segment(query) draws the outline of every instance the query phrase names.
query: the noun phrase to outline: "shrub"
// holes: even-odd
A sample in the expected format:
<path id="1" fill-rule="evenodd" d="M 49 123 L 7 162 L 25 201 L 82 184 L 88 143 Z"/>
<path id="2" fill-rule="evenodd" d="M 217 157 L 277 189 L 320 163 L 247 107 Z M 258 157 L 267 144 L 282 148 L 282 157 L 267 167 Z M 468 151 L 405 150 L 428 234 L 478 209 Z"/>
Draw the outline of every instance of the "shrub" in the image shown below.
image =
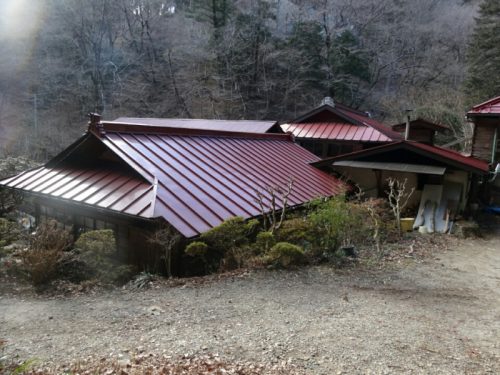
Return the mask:
<path id="1" fill-rule="evenodd" d="M 72 242 L 72 237 L 70 233 L 59 225 L 58 221 L 53 220 L 40 224 L 37 230 L 29 239 L 29 246 L 27 250 L 21 254 L 24 268 L 28 274 L 33 284 L 37 286 L 44 284 L 52 280 L 57 276 L 59 263 L 63 256 L 63 252 L 71 246 Z"/>
<path id="2" fill-rule="evenodd" d="M 22 253 L 23 268 L 27 273 L 30 279 L 35 286 L 40 286 L 56 278 L 58 269 L 58 265 L 63 253 L 56 249 L 48 250 L 36 250 L 28 249 Z"/>
<path id="3" fill-rule="evenodd" d="M 3 247 L 9 245 L 20 238 L 21 232 L 19 226 L 16 222 L 11 221 L 4 218 L 0 218 L 0 247 Z"/>
<path id="4" fill-rule="evenodd" d="M 224 221 L 218 226 L 202 234 L 200 238 L 213 249 L 223 254 L 232 248 L 239 247 L 248 243 L 249 241 L 249 236 L 251 236 L 258 225 L 258 220 L 251 220 L 247 222 L 241 217 L 234 217 Z"/>
<path id="5" fill-rule="evenodd" d="M 208 251 L 208 246 L 205 242 L 196 241 L 191 243 L 186 247 L 185 252 L 187 254 L 190 256 L 195 257 L 200 257 L 204 258 L 207 255 Z"/>
<path id="6" fill-rule="evenodd" d="M 310 224 L 313 229 L 313 236 L 311 237 L 313 245 L 313 252 L 315 256 L 321 256 L 335 253 L 341 245 L 351 245 L 365 241 L 367 234 L 366 222 L 364 218 L 366 214 L 362 209 L 359 204 L 345 201 L 344 197 L 338 196 L 318 205 L 309 215 Z"/>
<path id="7" fill-rule="evenodd" d="M 304 251 L 298 246 L 285 242 L 279 242 L 271 248 L 269 252 L 266 257 L 266 263 L 285 268 L 302 264 L 305 260 Z"/>
<path id="8" fill-rule="evenodd" d="M 78 257 L 84 262 L 91 272 L 92 276 L 105 283 L 114 283 L 127 281 L 134 274 L 134 269 L 130 266 L 122 264 L 118 259 L 115 237 L 112 230 L 96 230 L 83 233 L 75 243 L 75 249 L 78 253 Z"/>
<path id="9" fill-rule="evenodd" d="M 55 220 L 49 220 L 39 225 L 35 233 L 29 238 L 30 249 L 39 250 L 53 250 L 64 251 L 69 249 L 73 243 L 73 238 L 70 232 L 63 227 L 60 223 Z"/>
<path id="10" fill-rule="evenodd" d="M 266 231 L 258 233 L 256 238 L 255 247 L 257 254 L 265 253 L 269 251 L 269 250 L 276 242 L 275 236 L 271 232 L 267 231 Z"/>
<path id="11" fill-rule="evenodd" d="M 251 257 L 250 239 L 254 236 L 259 224 L 257 220 L 251 220 L 247 222 L 241 217 L 234 217 L 225 221 L 218 226 L 202 234 L 200 238 L 209 246 L 211 258 L 207 260 L 210 269 L 219 269 L 229 270 L 241 267 L 244 263 L 244 259 Z"/>
<path id="12" fill-rule="evenodd" d="M 299 217 L 294 219 L 285 220 L 280 228 L 276 231 L 275 236 L 277 242 L 289 242 L 299 246 L 303 248 L 308 248 L 313 241 L 315 236 L 312 225 L 311 226 L 311 221 L 306 218 Z"/>
<path id="13" fill-rule="evenodd" d="M 114 235 L 112 230 L 107 229 L 105 230 L 96 230 L 82 233 L 75 243 L 75 248 L 81 251 L 82 255 L 90 257 L 88 262 L 99 262 L 116 254 L 116 244 Z"/>

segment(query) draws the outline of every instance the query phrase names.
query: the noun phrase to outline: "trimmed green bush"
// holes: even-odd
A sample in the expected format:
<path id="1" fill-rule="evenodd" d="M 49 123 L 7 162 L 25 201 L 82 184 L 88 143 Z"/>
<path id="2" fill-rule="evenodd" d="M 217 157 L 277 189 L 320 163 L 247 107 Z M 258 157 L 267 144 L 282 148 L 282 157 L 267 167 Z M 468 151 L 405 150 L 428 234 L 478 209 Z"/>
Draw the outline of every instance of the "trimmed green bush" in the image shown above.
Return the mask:
<path id="1" fill-rule="evenodd" d="M 276 241 L 275 237 L 272 233 L 268 231 L 263 231 L 265 232 L 260 232 L 256 237 L 256 238 L 255 246 L 257 254 L 265 253 L 268 252 L 271 247 L 275 245 Z"/>
<path id="2" fill-rule="evenodd" d="M 290 243 L 284 242 L 279 242 L 271 248 L 269 252 L 266 257 L 266 263 L 270 264 L 284 268 L 288 268 L 292 266 L 296 266 L 304 263 L 305 257 L 303 249 L 296 245 Z"/>
<path id="3" fill-rule="evenodd" d="M 202 234 L 200 238 L 213 249 L 223 254 L 230 249 L 244 245 L 248 243 L 249 238 L 258 226 L 258 220 L 251 220 L 247 222 L 241 217 L 234 217 L 226 220 L 218 226 Z"/>
<path id="4" fill-rule="evenodd" d="M 256 220 L 245 221 L 243 217 L 234 217 L 225 221 L 218 226 L 201 235 L 200 239 L 208 245 L 210 252 L 210 259 L 207 259 L 207 269 L 214 270 L 229 270 L 238 268 L 244 265 L 244 260 L 251 257 L 252 248 L 250 247 L 251 240 L 255 235 L 259 222 Z"/>
<path id="5" fill-rule="evenodd" d="M 75 248 L 80 250 L 82 254 L 91 255 L 97 262 L 104 258 L 112 256 L 116 253 L 116 241 L 112 230 L 107 229 L 105 230 L 98 230 L 82 233 L 75 243 Z"/>
<path id="6" fill-rule="evenodd" d="M 275 237 L 277 242 L 289 242 L 293 244 L 297 245 L 303 248 L 308 248 L 314 240 L 315 234 L 312 226 L 310 220 L 306 218 L 300 217 L 286 220 L 281 224 L 283 225 L 275 232 Z"/>
<path id="7" fill-rule="evenodd" d="M 202 257 L 202 258 L 206 256 L 208 252 L 208 246 L 205 242 L 196 241 L 191 243 L 186 247 L 185 252 L 188 255 L 194 257 Z"/>
<path id="8" fill-rule="evenodd" d="M 83 233 L 75 243 L 75 250 L 80 260 L 84 262 L 92 274 L 88 277 L 94 277 L 105 283 L 118 283 L 127 281 L 134 273 L 133 267 L 125 265 L 118 260 L 118 256 L 114 234 L 112 230 L 96 230 Z"/>

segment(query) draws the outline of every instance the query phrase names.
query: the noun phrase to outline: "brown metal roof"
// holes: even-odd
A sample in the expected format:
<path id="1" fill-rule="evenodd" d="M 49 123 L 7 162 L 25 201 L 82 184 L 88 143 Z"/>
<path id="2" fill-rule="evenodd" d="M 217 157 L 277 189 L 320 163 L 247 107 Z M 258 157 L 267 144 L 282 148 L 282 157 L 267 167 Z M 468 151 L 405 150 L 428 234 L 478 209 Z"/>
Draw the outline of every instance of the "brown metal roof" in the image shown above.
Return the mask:
<path id="1" fill-rule="evenodd" d="M 277 121 L 240 120 L 197 119 L 183 119 L 161 118 L 148 118 L 126 117 L 120 117 L 111 122 L 130 124 L 134 124 L 174 128 L 198 129 L 203 130 L 229 131 L 253 133 L 266 133 L 272 130 L 275 125 L 277 125 Z M 274 128 L 279 131 L 279 125 Z"/>
<path id="2" fill-rule="evenodd" d="M 71 157 L 57 159 L 47 167 L 30 171 L 1 182 L 0 185 L 109 209 L 146 218 L 162 217 L 186 237 L 192 237 L 220 224 L 224 220 L 236 216 L 247 218 L 259 216 L 261 212 L 256 201 L 256 191 L 262 191 L 268 187 L 285 187 L 290 177 L 295 183 L 289 199 L 289 206 L 300 205 L 316 197 L 334 195 L 342 190 L 343 184 L 333 177 L 309 164 L 321 159 L 294 143 L 289 135 L 279 134 L 256 134 L 193 130 L 161 127 L 128 126 L 114 123 L 100 123 L 91 129 L 86 142 L 97 139 L 139 174 L 144 180 L 108 169 L 100 170 L 72 168 Z M 74 147 L 81 147 L 82 143 L 77 141 Z M 269 201 L 269 196 L 265 195 L 266 205 Z M 63 154 L 72 155 L 67 149 Z"/>

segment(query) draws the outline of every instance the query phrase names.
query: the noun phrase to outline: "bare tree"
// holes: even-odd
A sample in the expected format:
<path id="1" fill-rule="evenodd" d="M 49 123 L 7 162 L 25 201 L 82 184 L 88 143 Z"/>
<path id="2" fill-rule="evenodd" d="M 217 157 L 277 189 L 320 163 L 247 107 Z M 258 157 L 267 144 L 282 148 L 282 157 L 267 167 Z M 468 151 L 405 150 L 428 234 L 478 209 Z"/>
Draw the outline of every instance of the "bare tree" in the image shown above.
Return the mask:
<path id="1" fill-rule="evenodd" d="M 413 186 L 408 192 L 406 186 L 407 182 L 406 178 L 402 181 L 392 177 L 387 179 L 389 189 L 386 193 L 388 194 L 388 200 L 391 208 L 395 217 L 396 225 L 399 233 L 401 233 L 401 213 L 407 205 L 409 200 L 415 189 Z"/>
<path id="2" fill-rule="evenodd" d="M 264 191 L 264 193 L 260 191 L 256 191 L 257 198 L 255 199 L 261 209 L 261 213 L 263 220 L 264 231 L 267 231 L 271 233 L 280 228 L 285 218 L 286 211 L 289 197 L 293 189 L 293 179 L 290 177 L 285 188 L 275 186 L 273 187 L 267 187 Z M 264 202 L 268 200 L 268 204 Z"/>
<path id="3" fill-rule="evenodd" d="M 168 278 L 172 276 L 172 255 L 173 251 L 181 238 L 181 236 L 174 228 L 169 225 L 163 225 L 149 236 L 148 241 L 153 244 L 157 245 L 163 252 L 163 257 Z"/>

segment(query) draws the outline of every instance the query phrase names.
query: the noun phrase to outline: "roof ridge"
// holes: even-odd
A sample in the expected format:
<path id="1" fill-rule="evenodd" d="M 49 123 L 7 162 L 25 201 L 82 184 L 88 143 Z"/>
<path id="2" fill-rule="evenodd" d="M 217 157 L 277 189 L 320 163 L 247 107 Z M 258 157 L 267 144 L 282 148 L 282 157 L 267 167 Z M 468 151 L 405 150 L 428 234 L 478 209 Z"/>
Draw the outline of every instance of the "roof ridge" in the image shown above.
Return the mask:
<path id="1" fill-rule="evenodd" d="M 131 117 L 123 116 L 113 120 L 109 120 L 105 122 L 110 123 L 125 123 L 130 124 L 130 122 L 118 121 L 120 119 L 132 119 L 136 120 L 145 119 L 163 120 L 182 121 L 209 121 L 232 122 L 244 122 L 275 123 L 279 121 L 273 120 L 265 120 L 243 119 L 215 119 L 193 118 L 186 118 L 164 117 Z M 134 122 L 134 124 L 140 124 L 138 123 Z M 148 124 L 143 124 L 146 125 Z"/>
<path id="2" fill-rule="evenodd" d="M 472 109 L 478 109 L 485 106 L 490 105 L 497 102 L 498 101 L 500 101 L 500 96 L 499 96 L 492 98 L 479 104 L 473 106 Z"/>
<path id="3" fill-rule="evenodd" d="M 294 138 L 292 134 L 266 133 L 258 133 L 235 131 L 204 129 L 197 129 L 177 127 L 158 126 L 143 124 L 145 125 L 108 121 L 103 121 L 100 123 L 102 126 L 101 134 L 106 132 L 119 133 L 131 133 L 154 134 L 161 134 L 183 136 L 200 136 L 225 137 L 236 138 L 253 139 L 276 140 L 294 142 Z M 94 132 L 91 130 L 96 136 L 100 137 L 99 132 Z"/>

